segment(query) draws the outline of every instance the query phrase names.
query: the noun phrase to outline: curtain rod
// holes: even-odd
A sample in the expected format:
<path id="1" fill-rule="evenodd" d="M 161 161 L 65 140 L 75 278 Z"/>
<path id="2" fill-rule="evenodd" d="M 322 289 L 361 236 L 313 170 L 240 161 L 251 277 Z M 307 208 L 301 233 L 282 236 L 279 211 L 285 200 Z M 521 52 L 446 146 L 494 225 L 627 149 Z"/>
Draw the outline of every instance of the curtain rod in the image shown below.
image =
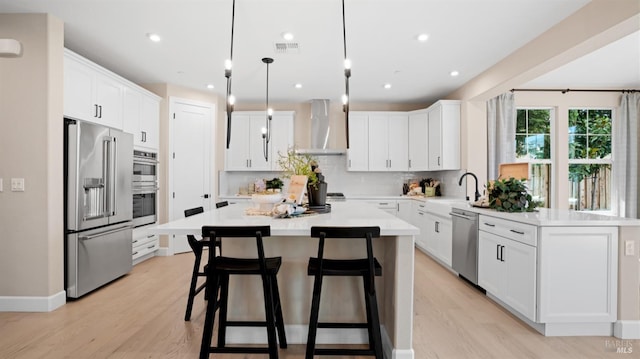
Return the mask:
<path id="1" fill-rule="evenodd" d="M 568 92 L 614 92 L 631 93 L 640 92 L 640 90 L 636 89 L 572 89 L 566 88 L 568 89 L 512 89 L 509 91 L 514 92 L 518 91 L 521 92 L 561 92 L 564 94 Z"/>

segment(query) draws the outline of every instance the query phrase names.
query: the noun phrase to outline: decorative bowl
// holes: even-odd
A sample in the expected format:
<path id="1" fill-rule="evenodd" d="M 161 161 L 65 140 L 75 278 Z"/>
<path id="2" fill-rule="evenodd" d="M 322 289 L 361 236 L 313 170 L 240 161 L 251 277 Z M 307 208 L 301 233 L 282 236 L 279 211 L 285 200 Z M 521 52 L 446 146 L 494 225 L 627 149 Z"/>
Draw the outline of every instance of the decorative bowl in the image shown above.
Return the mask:
<path id="1" fill-rule="evenodd" d="M 256 193 L 252 195 L 252 200 L 260 210 L 269 211 L 273 208 L 274 204 L 278 203 L 282 201 L 283 197 L 281 193 Z"/>

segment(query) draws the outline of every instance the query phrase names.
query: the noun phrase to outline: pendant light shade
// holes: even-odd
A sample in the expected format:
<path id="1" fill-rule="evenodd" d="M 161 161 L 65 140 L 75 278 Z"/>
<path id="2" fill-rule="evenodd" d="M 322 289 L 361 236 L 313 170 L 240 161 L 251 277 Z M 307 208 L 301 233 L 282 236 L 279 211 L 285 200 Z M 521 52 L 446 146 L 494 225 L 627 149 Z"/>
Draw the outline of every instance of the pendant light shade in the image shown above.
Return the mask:
<path id="1" fill-rule="evenodd" d="M 349 79 L 351 76 L 351 60 L 347 57 L 346 36 L 345 13 L 345 2 L 346 1 L 342 0 L 343 39 L 344 59 L 344 64 L 345 86 L 345 93 L 342 97 L 343 107 L 343 111 L 345 112 L 346 144 L 347 149 L 349 149 L 349 104 L 350 100 L 349 93 Z"/>
<path id="2" fill-rule="evenodd" d="M 232 7 L 231 37 L 230 48 L 230 58 L 225 61 L 225 71 L 224 73 L 227 80 L 226 99 L 227 127 L 226 149 L 228 149 L 230 145 L 231 135 L 231 120 L 235 102 L 235 97 L 231 94 L 232 72 L 233 48 L 234 33 L 235 13 L 235 0 L 233 0 Z"/>
<path id="3" fill-rule="evenodd" d="M 274 62 L 273 58 L 267 58 L 262 58 L 262 62 L 266 64 L 267 69 L 266 74 L 266 104 L 265 108 L 266 114 L 266 124 L 264 128 L 262 128 L 263 147 L 263 151 L 266 162 L 269 160 L 269 146 L 271 135 L 271 123 L 273 111 L 269 106 L 269 65 Z"/>

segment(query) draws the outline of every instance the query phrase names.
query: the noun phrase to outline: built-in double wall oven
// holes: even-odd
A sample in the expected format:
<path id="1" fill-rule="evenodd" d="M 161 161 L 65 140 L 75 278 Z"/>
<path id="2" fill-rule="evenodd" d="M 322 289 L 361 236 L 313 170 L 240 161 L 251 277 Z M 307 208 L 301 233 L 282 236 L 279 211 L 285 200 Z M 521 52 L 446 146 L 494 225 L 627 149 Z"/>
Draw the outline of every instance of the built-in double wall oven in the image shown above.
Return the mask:
<path id="1" fill-rule="evenodd" d="M 133 183 L 132 187 L 133 197 L 133 223 L 134 227 L 138 227 L 155 223 L 157 219 L 157 203 L 158 185 L 157 174 L 158 164 L 157 153 L 134 150 L 133 163 Z"/>

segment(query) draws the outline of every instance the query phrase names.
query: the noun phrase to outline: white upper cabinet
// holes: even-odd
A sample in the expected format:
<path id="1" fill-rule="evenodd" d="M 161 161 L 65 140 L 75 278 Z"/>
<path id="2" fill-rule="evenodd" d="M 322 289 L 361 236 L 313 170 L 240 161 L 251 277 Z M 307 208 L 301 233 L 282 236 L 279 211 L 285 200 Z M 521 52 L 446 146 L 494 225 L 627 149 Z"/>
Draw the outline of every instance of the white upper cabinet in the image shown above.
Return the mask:
<path id="1" fill-rule="evenodd" d="M 460 101 L 450 100 L 440 100 L 427 109 L 428 115 L 428 170 L 455 170 L 460 169 Z"/>
<path id="2" fill-rule="evenodd" d="M 290 111 L 274 112 L 271 123 L 271 138 L 268 150 L 268 161 L 265 157 L 265 142 L 262 136 L 262 129 L 266 127 L 266 113 L 261 111 L 249 112 L 240 111 L 232 113 L 231 138 L 230 148 L 226 150 L 225 171 L 263 171 L 280 170 L 277 161 L 279 157 L 278 152 L 285 153 L 289 147 L 293 147 L 293 126 L 294 112 Z"/>
<path id="3" fill-rule="evenodd" d="M 428 155 L 429 151 L 428 132 L 428 113 L 421 109 L 420 112 L 409 113 L 408 122 L 408 141 L 409 171 L 424 171 L 428 170 Z"/>
<path id="4" fill-rule="evenodd" d="M 124 125 L 123 130 L 134 135 L 134 147 L 146 150 L 158 151 L 159 145 L 159 104 L 160 98 L 154 95 L 148 94 L 132 88 L 124 88 L 124 109 L 123 113 L 124 119 Z"/>
<path id="5" fill-rule="evenodd" d="M 64 113 L 65 117 L 83 120 L 119 129 L 123 129 L 123 93 L 124 85 L 116 76 L 99 66 L 70 51 L 65 49 L 64 64 Z"/>
<path id="6" fill-rule="evenodd" d="M 159 118 L 160 110 L 159 106 L 161 98 L 137 85 L 66 49 L 64 53 L 64 116 L 70 118 L 86 121 L 122 130 L 134 135 L 134 147 L 157 152 L 159 148 Z"/>
<path id="7" fill-rule="evenodd" d="M 347 164 L 347 169 L 350 171 L 367 171 L 369 163 L 369 155 L 368 146 L 369 142 L 368 131 L 368 116 L 365 114 L 360 114 L 352 112 L 349 117 L 349 141 L 350 147 L 347 152 L 348 159 Z"/>
<path id="8" fill-rule="evenodd" d="M 350 139 L 360 136 L 364 136 L 363 130 L 368 130 L 366 141 L 359 137 L 360 141 L 350 141 L 348 169 L 352 171 L 360 170 L 377 171 L 408 171 L 408 149 L 407 145 L 408 127 L 408 115 L 403 112 L 357 112 L 350 117 L 349 132 Z M 367 168 L 361 162 L 366 158 L 368 163 Z M 366 126 L 363 124 L 366 116 Z M 352 121 L 352 117 L 358 120 Z"/>

